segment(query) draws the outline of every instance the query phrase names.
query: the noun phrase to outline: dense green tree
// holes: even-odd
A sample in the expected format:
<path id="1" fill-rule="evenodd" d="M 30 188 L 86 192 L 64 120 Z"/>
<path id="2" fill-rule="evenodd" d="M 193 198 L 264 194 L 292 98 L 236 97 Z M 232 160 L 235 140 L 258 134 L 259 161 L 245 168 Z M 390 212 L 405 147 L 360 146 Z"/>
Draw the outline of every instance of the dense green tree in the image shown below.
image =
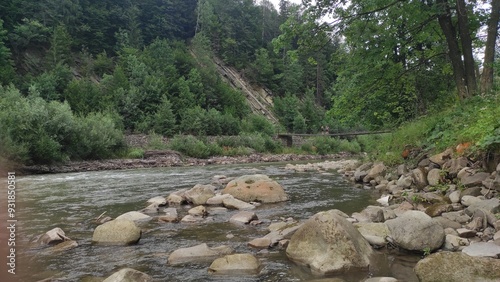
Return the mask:
<path id="1" fill-rule="evenodd" d="M 48 51 L 48 64 L 54 66 L 58 64 L 69 64 L 71 55 L 71 48 L 72 40 L 64 25 L 59 25 L 53 29 L 52 35 L 50 39 L 50 48 Z"/>
<path id="2" fill-rule="evenodd" d="M 164 96 L 160 105 L 157 110 L 157 111 L 153 117 L 153 130 L 157 133 L 165 136 L 172 137 L 176 132 L 176 118 L 173 112 L 171 103 L 166 96 Z"/>
<path id="3" fill-rule="evenodd" d="M 0 17 L 0 85 L 6 84 L 10 82 L 14 77 L 14 73 L 13 62 L 11 57 L 11 53 L 10 49 L 6 46 L 7 36 L 7 30 L 4 29 L 2 20 Z"/>

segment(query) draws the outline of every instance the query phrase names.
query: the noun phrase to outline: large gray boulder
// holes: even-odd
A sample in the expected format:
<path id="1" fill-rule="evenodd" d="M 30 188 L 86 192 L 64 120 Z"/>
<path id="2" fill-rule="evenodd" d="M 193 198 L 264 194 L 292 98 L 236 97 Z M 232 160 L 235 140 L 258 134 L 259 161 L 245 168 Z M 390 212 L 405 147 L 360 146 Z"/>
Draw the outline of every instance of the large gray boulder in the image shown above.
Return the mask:
<path id="1" fill-rule="evenodd" d="M 211 273 L 224 275 L 225 274 L 235 275 L 242 274 L 250 274 L 254 275 L 259 273 L 262 267 L 260 261 L 254 256 L 250 254 L 235 254 L 231 255 L 227 255 L 221 258 L 214 260 L 210 266 L 208 271 Z"/>
<path id="2" fill-rule="evenodd" d="M 117 219 L 110 221 L 96 227 L 93 234 L 92 241 L 99 244 L 116 245 L 128 245 L 137 243 L 141 237 L 141 230 L 137 227 L 133 221 L 124 219 Z"/>
<path id="3" fill-rule="evenodd" d="M 207 244 L 203 243 L 192 247 L 185 248 L 181 248 L 174 251 L 168 256 L 167 264 L 172 265 L 177 265 L 186 263 L 201 262 L 208 262 L 218 257 L 232 253 L 233 249 L 227 246 L 222 246 L 211 248 L 209 248 Z"/>
<path id="4" fill-rule="evenodd" d="M 388 227 L 390 232 L 390 236 L 395 244 L 404 249 L 415 251 L 422 251 L 425 249 L 436 250 L 444 243 L 445 235 L 444 229 L 439 223 L 423 212 L 419 211 L 407 211 L 397 218 L 386 221 L 385 223 Z"/>
<path id="5" fill-rule="evenodd" d="M 308 266 L 314 274 L 324 275 L 344 272 L 348 270 L 363 269 L 367 269 L 370 264 L 370 257 L 373 251 L 368 243 L 356 228 L 335 210 L 318 213 L 306 221 L 294 234 L 291 239 L 286 251 L 287 256 L 293 261 L 299 264 Z"/>
<path id="6" fill-rule="evenodd" d="M 487 282 L 500 281 L 500 259 L 473 257 L 466 254 L 458 252 L 440 252 L 438 253 L 434 253 L 418 262 L 414 269 L 417 276 L 421 282 L 464 281 L 478 281 Z"/>
<path id="7" fill-rule="evenodd" d="M 135 270 L 131 268 L 124 268 L 114 273 L 103 281 L 104 282 L 147 282 L 154 281 L 152 277 L 142 272 Z"/>
<path id="8" fill-rule="evenodd" d="M 269 178 L 268 176 L 260 174 L 256 174 L 254 175 L 245 175 L 230 181 L 222 192 L 222 194 L 230 194 L 237 199 L 247 202 L 253 202 L 251 201 L 266 203 L 274 203 L 288 200 L 288 196 L 281 185 L 277 182 Z"/>

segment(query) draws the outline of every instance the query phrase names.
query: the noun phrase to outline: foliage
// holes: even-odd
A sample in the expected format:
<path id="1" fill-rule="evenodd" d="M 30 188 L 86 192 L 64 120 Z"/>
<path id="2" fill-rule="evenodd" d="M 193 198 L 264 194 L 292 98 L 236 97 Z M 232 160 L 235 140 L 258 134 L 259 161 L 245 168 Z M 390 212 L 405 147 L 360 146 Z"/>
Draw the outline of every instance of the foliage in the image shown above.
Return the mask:
<path id="1" fill-rule="evenodd" d="M 170 102 L 165 95 L 162 99 L 161 104 L 158 108 L 154 116 L 153 115 L 152 127 L 155 132 L 162 135 L 170 137 L 176 133 L 176 121 L 175 116 L 172 110 L 172 107 Z"/>
<path id="2" fill-rule="evenodd" d="M 214 155 L 222 155 L 222 149 L 215 144 L 206 144 L 202 141 L 191 135 L 186 136 L 176 136 L 170 141 L 169 145 L 171 149 L 178 151 L 188 156 L 198 158 L 207 158 Z"/>
<path id="3" fill-rule="evenodd" d="M 131 148 L 127 151 L 126 156 L 126 158 L 137 159 L 142 159 L 144 156 L 144 150 L 139 148 Z"/>
<path id="4" fill-rule="evenodd" d="M 309 152 L 315 152 L 321 155 L 331 154 L 341 152 L 357 153 L 361 152 L 361 146 L 356 140 L 350 141 L 343 139 L 339 139 L 326 136 L 316 137 L 311 139 L 301 146 L 302 150 Z"/>
<path id="5" fill-rule="evenodd" d="M 423 152 L 440 152 L 448 148 L 454 148 L 459 144 L 470 141 L 474 146 L 472 150 L 499 152 L 500 143 L 498 139 L 498 134 L 500 126 L 500 101 L 497 95 L 487 97 L 478 97 L 469 101 L 434 113 L 411 122 L 402 125 L 390 134 L 386 134 L 375 136 L 358 137 L 364 150 L 370 153 L 372 158 L 382 160 L 389 165 L 399 163 L 403 161 L 401 154 L 405 148 L 414 149 Z"/>
<path id="6" fill-rule="evenodd" d="M 39 97 L 33 96 L 25 99 L 15 87 L 0 87 L 0 132 L 3 150 L 14 160 L 31 163 L 50 163 L 64 161 L 70 159 L 106 158 L 112 156 L 115 151 L 123 146 L 121 130 L 117 129 L 113 118 L 109 115 L 98 113 L 83 117 L 74 116 L 68 104 L 55 101 L 48 102 Z"/>
<path id="7" fill-rule="evenodd" d="M 242 131 L 248 133 L 262 133 L 262 134 L 270 136 L 274 134 L 274 127 L 272 123 L 268 121 L 265 117 L 259 115 L 253 114 L 251 114 L 242 121 Z"/>

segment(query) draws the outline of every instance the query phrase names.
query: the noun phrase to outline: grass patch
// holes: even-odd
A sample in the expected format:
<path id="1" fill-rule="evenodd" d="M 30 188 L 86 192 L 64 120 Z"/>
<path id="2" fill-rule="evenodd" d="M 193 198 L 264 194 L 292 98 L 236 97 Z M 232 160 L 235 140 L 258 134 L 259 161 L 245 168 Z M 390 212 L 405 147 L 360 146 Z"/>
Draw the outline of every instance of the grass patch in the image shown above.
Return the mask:
<path id="1" fill-rule="evenodd" d="M 476 154 L 482 152 L 500 152 L 500 99 L 498 94 L 484 97 L 474 97 L 441 112 L 437 112 L 402 125 L 390 134 L 363 136 L 357 137 L 362 149 L 368 153 L 371 159 L 384 161 L 387 165 L 393 165 L 403 162 L 401 154 L 406 148 L 417 148 L 423 152 L 436 153 L 443 151 L 447 148 L 453 148 L 462 143 L 469 142 L 473 145 L 468 149 L 470 154 Z"/>

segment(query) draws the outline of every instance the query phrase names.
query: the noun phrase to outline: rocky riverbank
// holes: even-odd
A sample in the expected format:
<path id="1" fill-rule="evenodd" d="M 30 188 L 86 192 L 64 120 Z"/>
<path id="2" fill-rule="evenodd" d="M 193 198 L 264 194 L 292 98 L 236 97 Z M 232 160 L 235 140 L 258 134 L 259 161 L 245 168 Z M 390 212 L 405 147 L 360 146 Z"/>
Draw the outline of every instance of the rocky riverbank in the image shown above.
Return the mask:
<path id="1" fill-rule="evenodd" d="M 329 155 L 313 155 L 291 154 L 277 154 L 273 155 L 265 154 L 253 154 L 245 156 L 218 156 L 205 159 L 201 159 L 186 157 L 175 151 L 169 150 L 163 150 L 159 151 L 146 151 L 143 159 L 115 159 L 87 161 L 74 161 L 57 165 L 42 165 L 24 166 L 19 169 L 19 173 L 28 174 L 62 173 L 92 171 L 148 168 L 182 166 L 196 166 L 215 165 L 238 164 L 254 163 L 277 162 L 312 161 L 315 160 L 335 160 L 344 159 L 352 157 L 350 154 L 344 153 Z"/>
<path id="2" fill-rule="evenodd" d="M 395 168 L 390 168 L 381 163 L 351 164 L 338 170 L 361 188 L 378 190 L 381 196 L 379 200 L 380 206 L 369 206 L 360 212 L 352 214 L 348 219 L 374 248 L 386 248 L 419 253 L 427 257 L 418 262 L 414 270 L 420 281 L 500 281 L 500 205 L 500 163 L 496 164 L 496 169 L 490 171 L 449 149 L 444 152 L 422 159 L 414 168 L 403 164 Z M 288 167 L 299 171 L 318 169 L 321 164 L 291 166 Z"/>
<path id="3" fill-rule="evenodd" d="M 361 211 L 349 215 L 337 210 L 321 211 L 303 222 L 288 218 L 273 222 L 260 220 L 255 207 L 287 200 L 286 188 L 264 175 L 248 175 L 231 179 L 222 175 L 214 176 L 209 184 L 199 184 L 191 188 L 174 192 L 166 197 L 162 195 L 150 199 L 144 209 L 123 214 L 114 219 L 99 216 L 92 240 L 95 244 L 129 245 L 138 243 L 144 235 L 141 231 L 141 222 L 153 220 L 157 224 L 209 224 L 220 214 L 234 213 L 228 221 L 234 224 L 242 224 L 266 226 L 268 233 L 261 238 L 248 238 L 248 251 L 234 254 L 234 250 L 225 245 L 208 247 L 205 243 L 169 251 L 167 265 L 178 265 L 193 263 L 208 264 L 207 272 L 211 274 L 232 275 L 258 275 L 267 261 L 259 259 L 259 255 L 273 249 L 285 252 L 289 260 L 308 268 L 317 276 L 337 276 L 347 271 L 359 273 L 362 281 L 405 281 L 405 277 L 369 277 L 369 268 L 375 264 L 373 256 L 376 250 L 419 254 L 423 257 L 413 269 L 420 281 L 500 281 L 500 255 L 500 164 L 491 172 L 479 168 L 465 157 L 455 156 L 451 150 L 422 160 L 414 168 L 403 165 L 392 169 L 381 163 L 361 163 L 349 160 L 329 161 L 306 164 L 290 164 L 285 168 L 297 171 L 314 171 L 323 172 L 335 170 L 357 183 L 359 189 L 377 189 L 380 194 L 379 205 L 366 207 Z M 56 238 L 59 243 L 54 248 L 68 241 L 71 248 L 77 246 L 59 229 Z M 109 277 L 107 281 L 122 272 L 135 270 L 126 269 Z M 49 244 L 46 239 L 39 239 L 39 244 Z"/>

